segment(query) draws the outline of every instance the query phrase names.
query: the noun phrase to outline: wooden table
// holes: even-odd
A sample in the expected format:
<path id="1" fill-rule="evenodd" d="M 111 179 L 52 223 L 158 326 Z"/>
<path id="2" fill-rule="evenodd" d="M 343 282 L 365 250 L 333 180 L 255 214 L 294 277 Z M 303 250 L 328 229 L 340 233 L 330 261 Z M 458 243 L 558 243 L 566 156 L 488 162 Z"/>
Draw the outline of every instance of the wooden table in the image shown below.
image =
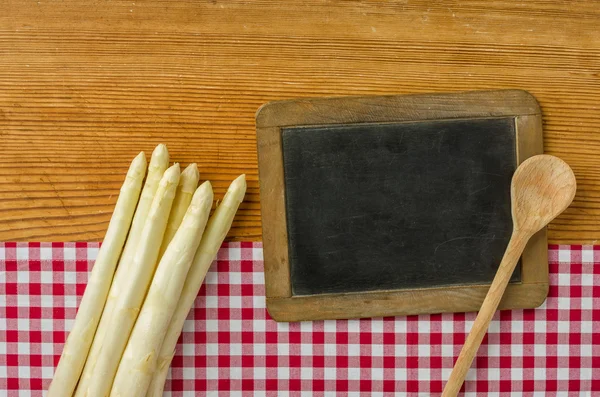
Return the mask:
<path id="1" fill-rule="evenodd" d="M 140 150 L 150 151 L 160 141 L 168 144 L 173 160 L 183 163 L 197 162 L 203 178 L 211 179 L 219 198 L 230 180 L 240 173 L 246 173 L 250 184 L 247 197 L 229 238 L 255 241 L 261 237 L 254 116 L 258 106 L 270 100 L 337 95 L 393 94 L 499 88 L 527 89 L 537 97 L 544 111 L 545 150 L 570 162 L 578 178 L 579 190 L 573 206 L 550 226 L 550 240 L 555 243 L 596 243 L 600 238 L 600 5 L 595 1 L 450 1 L 343 2 L 297 1 L 87 1 L 7 0 L 0 2 L 0 241 L 71 241 L 102 240 L 128 162 Z"/>

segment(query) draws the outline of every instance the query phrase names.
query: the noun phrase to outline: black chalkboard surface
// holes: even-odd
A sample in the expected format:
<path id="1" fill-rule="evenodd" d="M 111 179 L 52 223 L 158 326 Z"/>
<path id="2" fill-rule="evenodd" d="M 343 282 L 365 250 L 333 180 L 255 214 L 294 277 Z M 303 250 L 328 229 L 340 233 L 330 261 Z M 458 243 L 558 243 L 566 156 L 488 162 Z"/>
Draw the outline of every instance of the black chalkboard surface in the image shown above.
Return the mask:
<path id="1" fill-rule="evenodd" d="M 294 295 L 381 290 L 416 287 L 491 282 L 511 235 L 510 181 L 516 167 L 514 117 L 484 119 L 286 128 L 282 130 L 287 219 L 292 291 Z M 519 280 L 520 269 L 513 278 Z"/>
<path id="2" fill-rule="evenodd" d="M 266 299 L 268 312 L 276 321 L 292 321 L 466 311 L 479 310 L 512 233 L 510 186 L 513 173 L 522 161 L 543 151 L 541 111 L 534 97 L 521 90 L 459 92 L 458 93 L 304 99 L 272 102 L 260 108 L 256 117 Z M 530 240 L 500 304 L 500 308 L 530 308 L 544 302 L 548 289 L 547 236 L 545 228 Z"/>

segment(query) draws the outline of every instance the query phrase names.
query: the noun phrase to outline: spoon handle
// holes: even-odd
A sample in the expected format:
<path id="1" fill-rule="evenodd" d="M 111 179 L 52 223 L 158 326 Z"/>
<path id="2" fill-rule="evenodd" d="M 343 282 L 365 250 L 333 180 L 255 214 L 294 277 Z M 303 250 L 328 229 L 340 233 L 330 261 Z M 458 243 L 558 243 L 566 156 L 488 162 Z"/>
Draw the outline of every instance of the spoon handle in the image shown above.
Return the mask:
<path id="1" fill-rule="evenodd" d="M 456 396 L 460 390 L 469 369 L 480 345 L 487 331 L 490 322 L 495 313 L 520 257 L 530 236 L 514 231 L 495 276 L 470 332 L 460 353 L 443 392 L 442 397 L 449 397 Z"/>

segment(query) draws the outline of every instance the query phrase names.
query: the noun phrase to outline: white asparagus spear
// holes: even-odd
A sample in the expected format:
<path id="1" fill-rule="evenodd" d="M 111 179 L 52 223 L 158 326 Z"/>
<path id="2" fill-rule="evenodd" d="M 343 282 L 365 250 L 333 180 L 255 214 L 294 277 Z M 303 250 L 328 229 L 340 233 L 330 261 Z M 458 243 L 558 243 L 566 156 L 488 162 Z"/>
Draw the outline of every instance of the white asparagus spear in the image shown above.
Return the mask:
<path id="1" fill-rule="evenodd" d="M 164 144 L 160 144 L 153 151 L 149 165 L 146 179 L 127 239 L 112 282 L 109 293 L 86 363 L 75 393 L 75 397 L 84 396 L 92 377 L 95 364 L 103 342 L 116 301 L 122 290 L 122 285 L 127 277 L 127 271 L 132 262 L 139 239 L 160 181 L 169 164 L 169 154 L 167 148 Z"/>
<path id="2" fill-rule="evenodd" d="M 153 201 L 146 221 L 131 265 L 128 271 L 128 276 L 122 287 L 122 291 L 116 303 L 109 325 L 109 330 L 106 334 L 94 369 L 93 374 L 86 396 L 93 397 L 105 397 L 109 394 L 118 365 L 155 270 L 158 253 L 176 190 L 180 174 L 179 165 L 175 164 L 164 173 Z"/>
<path id="3" fill-rule="evenodd" d="M 194 303 L 206 274 L 230 228 L 238 208 L 244 197 L 246 190 L 245 175 L 241 175 L 232 182 L 222 201 L 210 218 L 186 279 L 180 298 L 163 342 L 157 363 L 157 367 L 146 397 L 162 397 L 164 385 L 177 342 L 180 335 L 186 318 Z"/>
<path id="4" fill-rule="evenodd" d="M 177 191 L 173 204 L 159 253 L 159 262 L 164 254 L 170 242 L 175 235 L 185 215 L 194 193 L 198 185 L 199 177 L 199 172 L 196 164 L 194 163 L 189 165 L 181 174 Z"/>
<path id="5" fill-rule="evenodd" d="M 208 219 L 212 205 L 213 195 L 211 184 L 207 181 L 196 190 L 181 225 L 174 236 L 158 266 L 150 287 L 120 362 L 111 391 L 111 397 L 144 397 L 152 379 L 158 355 L 172 316 L 174 312 L 195 253 L 197 249 Z"/>
<path id="6" fill-rule="evenodd" d="M 121 189 L 103 242 L 99 251 L 75 319 L 73 327 L 68 337 L 48 392 L 48 397 L 60 397 L 71 396 L 81 375 L 94 335 L 100 319 L 117 263 L 127 236 L 139 197 L 147 165 L 144 152 L 140 152 L 132 161 Z"/>

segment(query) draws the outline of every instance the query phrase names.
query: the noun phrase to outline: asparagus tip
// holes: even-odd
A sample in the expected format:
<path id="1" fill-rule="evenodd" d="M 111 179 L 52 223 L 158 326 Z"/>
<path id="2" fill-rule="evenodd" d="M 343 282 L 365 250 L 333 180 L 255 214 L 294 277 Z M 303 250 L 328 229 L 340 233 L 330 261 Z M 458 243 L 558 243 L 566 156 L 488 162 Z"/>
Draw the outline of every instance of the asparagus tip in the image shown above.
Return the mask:
<path id="1" fill-rule="evenodd" d="M 160 160 L 158 159 L 164 159 L 167 163 L 169 158 L 169 153 L 167 148 L 165 144 L 160 144 L 158 145 L 157 145 L 152 154 L 152 158 L 156 161 Z"/>
<path id="2" fill-rule="evenodd" d="M 186 167 L 182 173 L 182 175 L 188 175 L 193 178 L 198 179 L 199 179 L 199 173 L 198 168 L 196 163 L 191 163 Z"/>

